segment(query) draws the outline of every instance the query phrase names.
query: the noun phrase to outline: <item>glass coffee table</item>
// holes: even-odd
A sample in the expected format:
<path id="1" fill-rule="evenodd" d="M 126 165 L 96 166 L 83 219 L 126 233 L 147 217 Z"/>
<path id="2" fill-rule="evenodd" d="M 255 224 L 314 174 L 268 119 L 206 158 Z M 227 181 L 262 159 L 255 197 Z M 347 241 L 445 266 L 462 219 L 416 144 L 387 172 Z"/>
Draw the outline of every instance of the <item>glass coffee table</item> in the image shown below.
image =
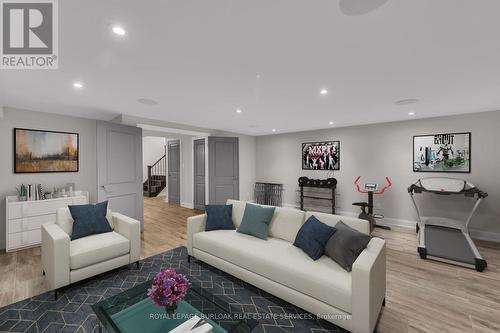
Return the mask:
<path id="1" fill-rule="evenodd" d="M 103 327 L 110 333 L 167 333 L 193 317 L 198 316 L 213 326 L 212 333 L 223 333 L 227 332 L 242 333 L 249 333 L 258 323 L 254 320 L 245 317 L 242 312 L 233 311 L 228 303 L 218 296 L 205 289 L 198 283 L 192 282 L 186 298 L 179 304 L 175 313 L 167 313 L 164 307 L 157 307 L 147 295 L 147 291 L 151 286 L 151 280 L 95 304 L 92 308 L 99 320 L 99 331 L 101 332 Z"/>

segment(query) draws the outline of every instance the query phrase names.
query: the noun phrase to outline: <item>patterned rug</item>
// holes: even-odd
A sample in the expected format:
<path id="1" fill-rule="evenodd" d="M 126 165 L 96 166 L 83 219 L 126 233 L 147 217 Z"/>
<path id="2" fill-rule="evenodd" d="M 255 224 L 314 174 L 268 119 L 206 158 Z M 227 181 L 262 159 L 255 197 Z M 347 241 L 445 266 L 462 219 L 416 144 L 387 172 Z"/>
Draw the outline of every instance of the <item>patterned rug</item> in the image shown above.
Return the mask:
<path id="1" fill-rule="evenodd" d="M 271 314 L 287 314 L 286 319 L 304 311 L 282 300 L 206 264 L 193 258 L 190 264 L 187 263 L 187 251 L 185 247 L 180 247 L 151 257 L 141 260 L 139 271 L 133 264 L 78 283 L 61 292 L 58 300 L 54 300 L 54 292 L 48 292 L 10 305 L 0 309 L 0 332 L 59 333 L 68 333 L 72 332 L 83 333 L 98 332 L 98 321 L 92 309 L 91 305 L 152 278 L 158 271 L 170 268 L 175 268 L 199 282 L 213 293 L 219 295 L 234 307 L 249 315 L 259 315 L 259 325 L 254 328 L 253 332 L 257 333 L 262 332 L 270 333 L 275 332 L 308 332 L 313 333 L 326 332 L 347 332 L 326 321 L 317 319 L 288 319 L 276 320 Z"/>

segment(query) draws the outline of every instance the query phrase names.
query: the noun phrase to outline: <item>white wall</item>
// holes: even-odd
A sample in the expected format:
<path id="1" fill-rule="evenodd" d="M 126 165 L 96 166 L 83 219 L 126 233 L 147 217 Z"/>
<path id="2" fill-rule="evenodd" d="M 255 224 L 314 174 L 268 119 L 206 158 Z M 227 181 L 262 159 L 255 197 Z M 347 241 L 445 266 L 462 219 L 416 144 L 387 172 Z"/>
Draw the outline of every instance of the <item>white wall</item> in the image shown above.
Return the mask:
<path id="1" fill-rule="evenodd" d="M 384 221 L 395 223 L 410 223 L 416 220 L 416 215 L 406 188 L 420 177 L 445 176 L 467 179 L 489 193 L 489 197 L 484 200 L 477 212 L 471 226 L 476 237 L 500 240 L 500 155 L 498 151 L 500 140 L 500 111 L 493 112 L 360 126 L 264 136 L 256 138 L 257 180 L 279 182 L 285 184 L 284 202 L 289 205 L 297 205 L 297 181 L 300 176 L 307 176 L 313 178 L 326 178 L 327 171 L 305 171 L 301 169 L 301 143 L 313 141 L 341 140 L 341 160 L 340 171 L 334 173 L 334 177 L 338 179 L 337 200 L 338 210 L 344 212 L 357 212 L 358 208 L 351 205 L 352 202 L 366 200 L 365 196 L 356 192 L 352 184 L 357 175 L 363 176 L 362 182 L 383 182 L 385 176 L 391 177 L 394 186 L 384 195 L 375 197 L 376 210 L 388 217 Z M 412 168 L 412 135 L 472 131 L 471 162 L 472 173 L 466 174 L 413 173 Z M 425 198 L 419 194 L 418 199 L 426 213 L 439 215 L 446 214 L 459 218 L 465 218 L 465 214 L 470 211 L 473 201 L 465 198 L 429 196 Z"/>
<path id="2" fill-rule="evenodd" d="M 166 140 L 164 137 L 144 136 L 143 139 L 143 182 L 147 180 L 148 174 L 148 166 L 152 165 L 158 161 L 165 153 L 165 148 Z"/>
<path id="3" fill-rule="evenodd" d="M 89 191 L 91 203 L 96 201 L 96 121 L 85 119 L 38 112 L 34 112 L 15 109 L 5 108 L 4 116 L 0 120 L 0 175 L 0 196 L 1 200 L 0 221 L 0 248 L 5 248 L 5 195 L 17 195 L 16 187 L 23 183 L 40 183 L 49 189 L 55 186 L 62 186 L 69 182 L 75 182 L 76 189 Z M 79 165 L 79 172 L 73 173 L 15 174 L 13 170 L 13 154 L 13 131 L 14 127 L 72 132 L 79 133 L 80 158 Z"/>

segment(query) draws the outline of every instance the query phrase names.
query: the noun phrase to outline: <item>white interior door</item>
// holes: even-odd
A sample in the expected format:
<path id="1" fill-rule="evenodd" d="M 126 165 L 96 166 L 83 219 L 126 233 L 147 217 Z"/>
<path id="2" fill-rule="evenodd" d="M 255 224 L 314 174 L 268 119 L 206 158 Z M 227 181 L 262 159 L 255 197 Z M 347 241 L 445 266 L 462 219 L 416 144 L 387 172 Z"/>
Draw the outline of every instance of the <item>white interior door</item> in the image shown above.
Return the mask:
<path id="1" fill-rule="evenodd" d="M 108 122 L 97 121 L 97 186 L 98 202 L 108 200 L 110 209 L 141 221 L 141 231 L 143 227 L 143 200 L 142 177 L 142 129 Z"/>

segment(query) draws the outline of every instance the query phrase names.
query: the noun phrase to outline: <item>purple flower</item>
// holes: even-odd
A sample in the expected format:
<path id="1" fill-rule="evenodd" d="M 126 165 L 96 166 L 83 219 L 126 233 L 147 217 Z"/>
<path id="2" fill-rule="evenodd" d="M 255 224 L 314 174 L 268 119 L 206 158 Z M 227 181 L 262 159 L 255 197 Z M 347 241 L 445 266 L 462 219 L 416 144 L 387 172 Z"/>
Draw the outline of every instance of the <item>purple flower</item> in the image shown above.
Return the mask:
<path id="1" fill-rule="evenodd" d="M 177 273 L 175 269 L 167 269 L 167 270 L 157 273 L 152 281 L 152 285 L 147 294 L 157 306 L 167 306 L 182 301 L 186 295 L 190 285 L 189 281 L 183 274 Z"/>

